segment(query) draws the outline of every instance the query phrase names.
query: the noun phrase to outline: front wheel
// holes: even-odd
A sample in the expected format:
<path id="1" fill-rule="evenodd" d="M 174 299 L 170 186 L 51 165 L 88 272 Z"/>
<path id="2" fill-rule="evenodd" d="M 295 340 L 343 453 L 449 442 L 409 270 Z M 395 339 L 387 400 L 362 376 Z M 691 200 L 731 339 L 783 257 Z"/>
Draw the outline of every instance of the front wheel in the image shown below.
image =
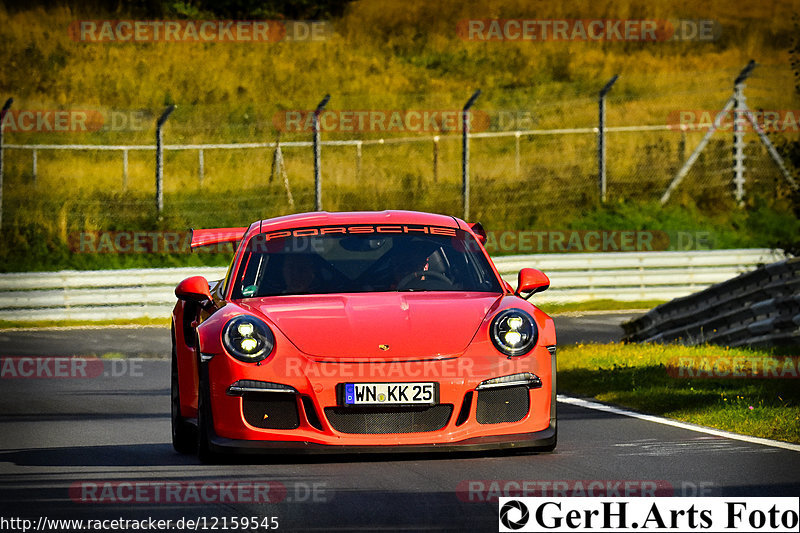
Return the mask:
<path id="1" fill-rule="evenodd" d="M 198 405 L 196 449 L 198 458 L 202 463 L 212 463 L 217 461 L 217 454 L 211 450 L 209 437 L 212 426 L 211 410 L 209 394 L 208 369 L 206 365 L 201 363 L 199 371 L 200 375 L 198 390 Z"/>
<path id="2" fill-rule="evenodd" d="M 178 453 L 185 454 L 194 453 L 197 440 L 195 433 L 195 429 L 186 419 L 181 416 L 177 356 L 174 339 L 173 336 L 172 352 L 171 375 L 171 425 L 172 441 L 173 447 Z"/>

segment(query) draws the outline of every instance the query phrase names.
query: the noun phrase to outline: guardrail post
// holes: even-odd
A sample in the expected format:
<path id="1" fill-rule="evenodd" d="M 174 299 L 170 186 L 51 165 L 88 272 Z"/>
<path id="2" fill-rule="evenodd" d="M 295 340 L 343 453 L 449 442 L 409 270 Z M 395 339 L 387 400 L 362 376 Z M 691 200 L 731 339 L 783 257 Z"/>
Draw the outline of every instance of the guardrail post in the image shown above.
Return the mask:
<path id="1" fill-rule="evenodd" d="M 156 121 L 156 208 L 159 215 L 163 212 L 163 135 L 162 128 L 169 116 L 174 110 L 176 106 L 173 104 L 167 107 L 162 114 Z"/>
<path id="2" fill-rule="evenodd" d="M 319 103 L 314 112 L 313 123 L 313 141 L 314 163 L 315 189 L 315 211 L 322 211 L 321 173 L 320 137 L 319 124 L 319 116 L 330 99 L 330 95 L 327 93 Z"/>
<path id="3" fill-rule="evenodd" d="M 3 196 L 3 180 L 4 176 L 3 163 L 4 156 L 3 137 L 3 130 L 2 126 L 4 117 L 13 103 L 13 98 L 8 98 L 0 111 L 0 228 L 2 228 L 2 218 Z"/>
<path id="4" fill-rule="evenodd" d="M 602 89 L 599 93 L 599 114 L 598 137 L 598 182 L 600 198 L 603 204 L 606 200 L 607 183 L 606 180 L 606 156 L 605 133 L 605 99 L 606 95 L 610 90 L 618 78 L 618 75 L 614 75 Z"/>
<path id="5" fill-rule="evenodd" d="M 465 104 L 462 110 L 462 192 L 463 220 L 469 221 L 470 201 L 469 203 L 470 189 L 469 166 L 469 135 L 470 109 L 481 94 L 481 90 L 479 88 Z"/>

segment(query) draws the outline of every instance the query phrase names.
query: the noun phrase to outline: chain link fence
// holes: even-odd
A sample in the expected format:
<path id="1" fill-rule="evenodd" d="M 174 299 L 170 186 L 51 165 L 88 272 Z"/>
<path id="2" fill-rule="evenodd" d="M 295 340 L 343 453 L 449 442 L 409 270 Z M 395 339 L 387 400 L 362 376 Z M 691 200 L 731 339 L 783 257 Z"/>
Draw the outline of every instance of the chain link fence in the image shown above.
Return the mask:
<path id="1" fill-rule="evenodd" d="M 154 123 L 161 110 L 94 110 L 102 123 L 96 131 L 64 133 L 22 130 L 21 110 L 55 108 L 44 103 L 19 102 L 16 129 L 5 127 L 3 225 L 22 231 L 38 224 L 58 239 L 73 231 L 164 226 L 243 225 L 251 220 L 314 209 L 314 173 L 308 105 L 282 108 L 266 104 L 235 110 L 220 106 L 178 106 L 164 126 L 164 210 L 159 223 L 155 212 Z M 562 94 L 538 94 L 535 87 L 484 92 L 473 107 L 470 143 L 471 217 L 488 227 L 513 230 L 555 224 L 571 214 L 583 213 L 600 203 L 598 176 L 598 92 L 606 80 L 598 80 L 597 87 L 565 90 Z M 335 91 L 321 119 L 322 203 L 324 210 L 410 209 L 462 215 L 462 158 L 459 111 L 470 90 L 461 95 L 337 95 Z M 683 73 L 687 81 L 666 94 L 640 94 L 627 89 L 623 75 L 606 98 L 607 202 L 657 202 L 706 131 L 709 122 L 730 97 L 736 70 L 709 73 Z M 729 124 L 716 132 L 669 202 L 733 206 L 733 135 Z M 778 111 L 782 123 L 766 130 L 778 147 L 798 140 L 797 96 L 777 89 L 790 83 L 782 69 L 766 66 L 757 68 L 745 90 L 750 109 Z M 791 188 L 751 127 L 745 134 L 745 199 L 787 197 Z"/>

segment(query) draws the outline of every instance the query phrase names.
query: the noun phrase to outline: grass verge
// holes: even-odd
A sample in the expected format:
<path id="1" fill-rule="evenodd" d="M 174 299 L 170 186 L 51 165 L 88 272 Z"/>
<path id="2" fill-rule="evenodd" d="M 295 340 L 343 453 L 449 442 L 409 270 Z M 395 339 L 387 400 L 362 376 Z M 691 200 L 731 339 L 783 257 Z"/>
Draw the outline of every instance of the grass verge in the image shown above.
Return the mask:
<path id="1" fill-rule="evenodd" d="M 678 420 L 748 435 L 796 443 L 800 443 L 800 394 L 797 351 L 764 351 L 711 346 L 584 344 L 559 349 L 558 376 L 560 391 Z M 767 377 L 754 377 L 760 373 Z"/>
<path id="2" fill-rule="evenodd" d="M 545 312 L 551 315 L 576 312 L 589 311 L 603 311 L 634 310 L 651 309 L 666 302 L 666 300 L 619 301 L 607 299 L 603 299 L 581 302 L 553 303 L 545 303 L 539 304 L 534 301 L 534 297 L 533 303 Z"/>

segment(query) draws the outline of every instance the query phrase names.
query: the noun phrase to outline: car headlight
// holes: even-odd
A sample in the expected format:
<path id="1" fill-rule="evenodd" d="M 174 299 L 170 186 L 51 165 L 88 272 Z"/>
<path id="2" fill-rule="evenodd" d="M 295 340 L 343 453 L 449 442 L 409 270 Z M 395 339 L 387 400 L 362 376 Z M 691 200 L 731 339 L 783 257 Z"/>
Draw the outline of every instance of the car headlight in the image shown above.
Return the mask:
<path id="1" fill-rule="evenodd" d="M 507 309 L 497 314 L 492 321 L 490 329 L 490 334 L 495 347 L 501 352 L 509 356 L 519 356 L 528 353 L 536 343 L 538 335 L 538 329 L 531 315 L 521 309 Z"/>
<path id="2" fill-rule="evenodd" d="M 269 356 L 273 349 L 275 340 L 272 332 L 264 322 L 253 316 L 241 315 L 230 320 L 226 325 L 223 331 L 223 344 L 227 352 L 238 360 L 246 362 L 258 362 Z"/>

